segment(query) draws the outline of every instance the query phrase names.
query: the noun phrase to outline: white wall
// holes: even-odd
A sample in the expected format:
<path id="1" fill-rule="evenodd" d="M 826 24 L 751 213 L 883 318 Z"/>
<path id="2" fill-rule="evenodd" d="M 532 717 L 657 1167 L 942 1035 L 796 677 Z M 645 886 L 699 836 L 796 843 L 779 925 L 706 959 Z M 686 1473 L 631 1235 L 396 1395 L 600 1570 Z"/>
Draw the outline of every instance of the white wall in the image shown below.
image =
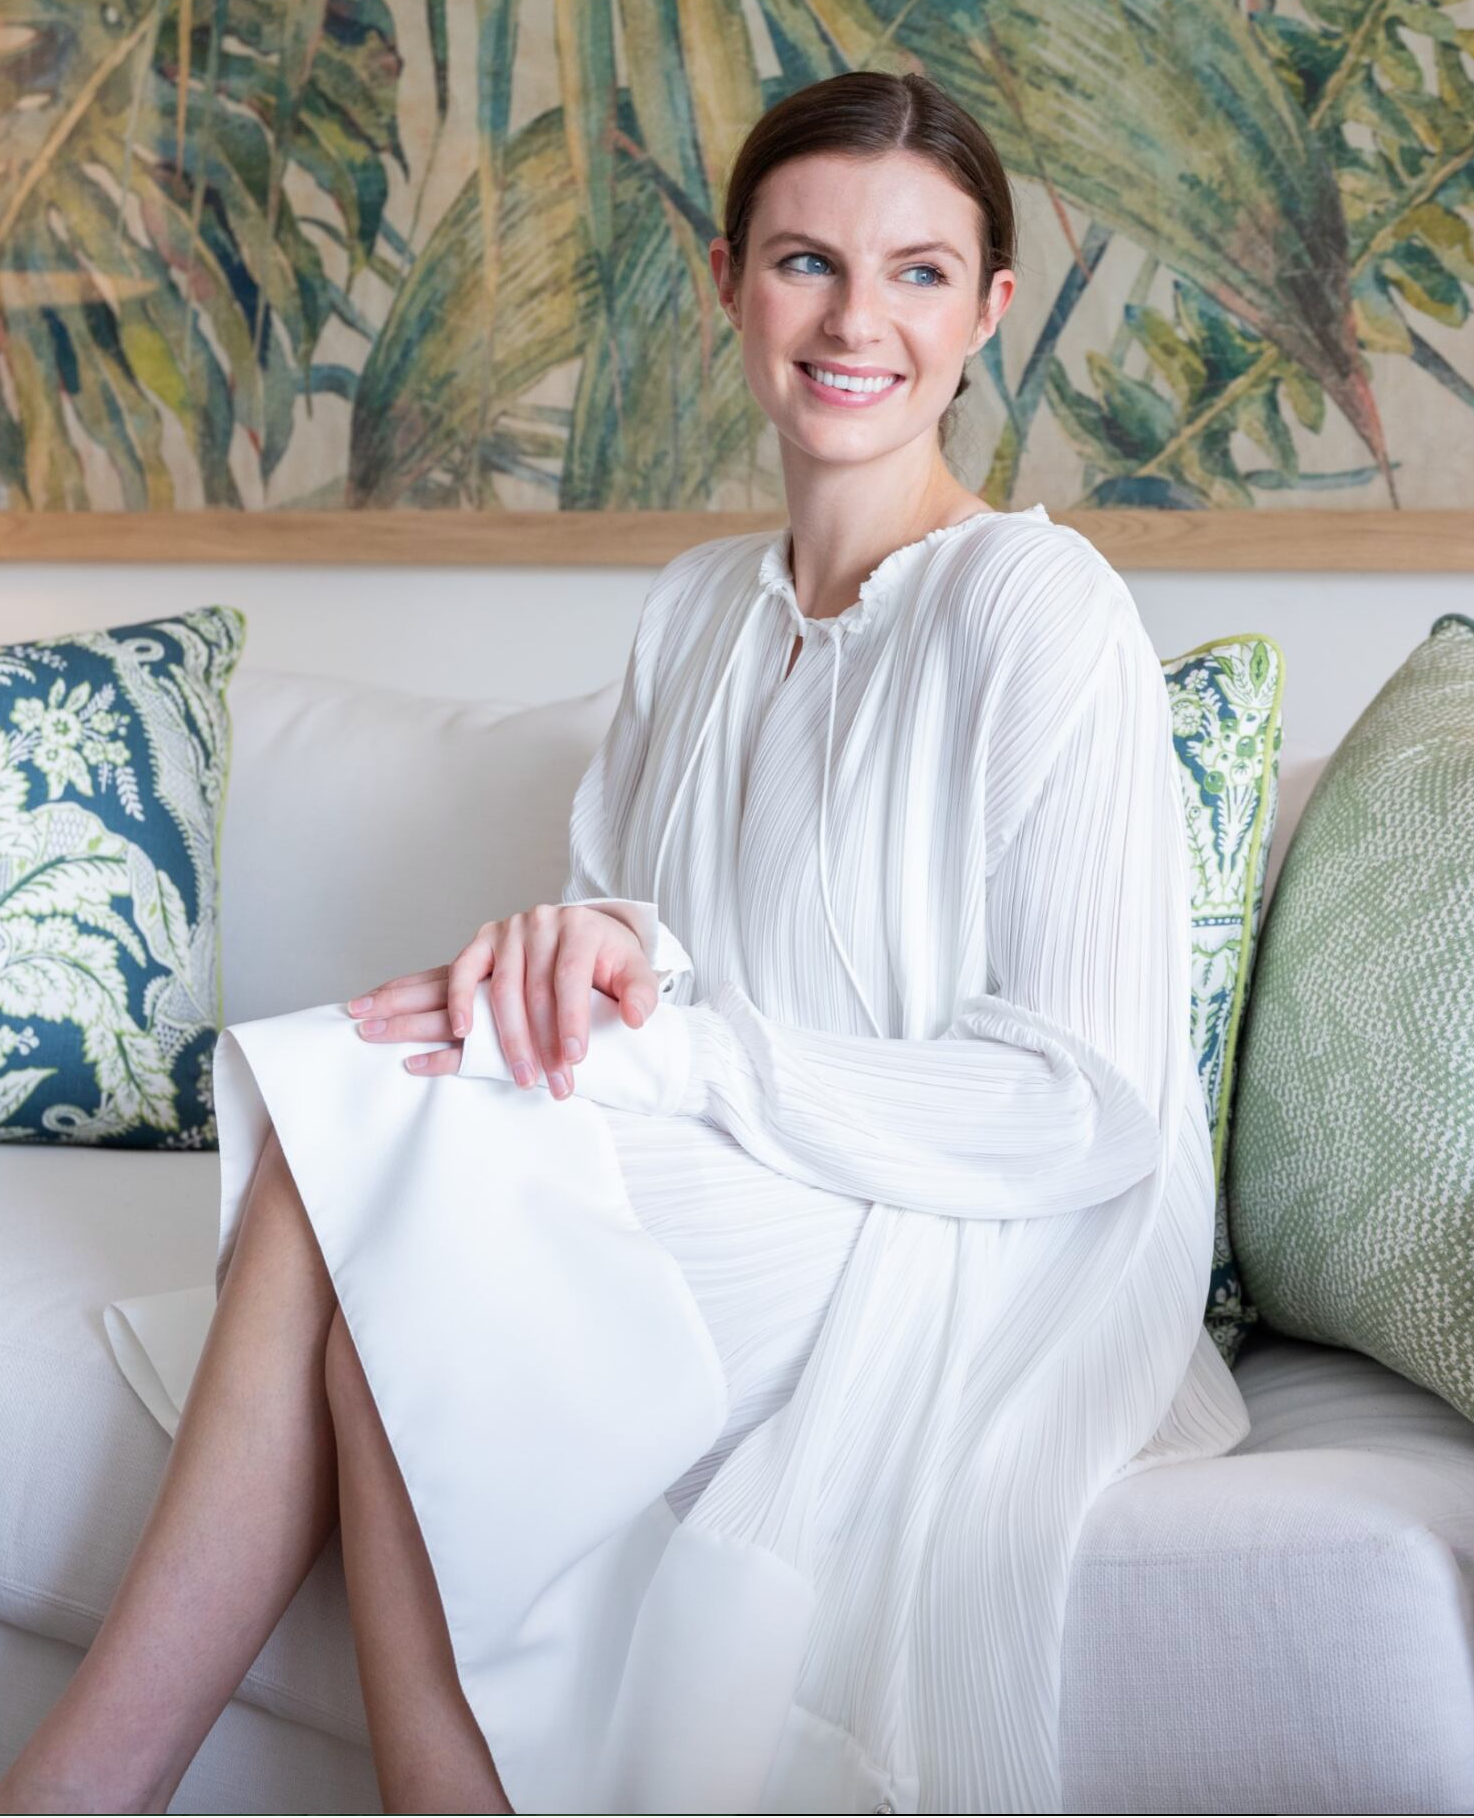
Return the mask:
<path id="1" fill-rule="evenodd" d="M 244 666 L 341 675 L 428 694 L 541 702 L 592 690 L 622 673 L 640 604 L 654 570 L 629 568 L 376 568 L 47 565 L 0 565 L 0 642 L 144 620 L 212 602 L 234 603 L 248 616 Z M 1284 738 L 1310 750 L 1328 752 L 1443 610 L 1474 614 L 1474 576 L 1466 574 L 1216 573 L 1123 570 L 1159 654 L 1169 657 L 1224 633 L 1263 632 L 1285 652 Z"/>

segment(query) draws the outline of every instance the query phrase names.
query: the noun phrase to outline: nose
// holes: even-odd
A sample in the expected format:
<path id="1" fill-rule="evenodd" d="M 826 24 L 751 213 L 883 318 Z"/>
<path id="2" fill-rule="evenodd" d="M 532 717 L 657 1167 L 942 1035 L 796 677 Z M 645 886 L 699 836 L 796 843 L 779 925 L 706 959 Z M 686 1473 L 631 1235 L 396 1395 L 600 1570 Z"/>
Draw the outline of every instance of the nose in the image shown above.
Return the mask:
<path id="1" fill-rule="evenodd" d="M 824 317 L 824 329 L 838 346 L 853 350 L 877 339 L 884 326 L 885 318 L 880 289 L 882 280 L 853 272 L 836 284 Z"/>

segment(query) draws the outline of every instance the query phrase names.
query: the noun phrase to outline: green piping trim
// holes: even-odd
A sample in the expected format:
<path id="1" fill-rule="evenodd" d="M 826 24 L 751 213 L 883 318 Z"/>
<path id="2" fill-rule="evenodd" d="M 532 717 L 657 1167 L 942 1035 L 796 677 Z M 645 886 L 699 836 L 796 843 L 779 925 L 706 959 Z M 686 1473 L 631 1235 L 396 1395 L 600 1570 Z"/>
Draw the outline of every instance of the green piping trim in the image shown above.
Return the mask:
<path id="1" fill-rule="evenodd" d="M 216 933 L 215 986 L 216 1008 L 215 1020 L 217 1035 L 224 1027 L 223 966 L 223 926 L 221 914 L 223 883 L 221 868 L 223 829 L 233 765 L 234 716 L 231 710 L 228 689 L 244 651 L 247 627 L 246 614 L 237 607 L 216 604 L 212 609 L 233 615 L 238 622 L 239 638 L 235 659 L 221 685 L 226 721 L 225 760 L 213 831 L 214 849 L 213 853 Z"/>

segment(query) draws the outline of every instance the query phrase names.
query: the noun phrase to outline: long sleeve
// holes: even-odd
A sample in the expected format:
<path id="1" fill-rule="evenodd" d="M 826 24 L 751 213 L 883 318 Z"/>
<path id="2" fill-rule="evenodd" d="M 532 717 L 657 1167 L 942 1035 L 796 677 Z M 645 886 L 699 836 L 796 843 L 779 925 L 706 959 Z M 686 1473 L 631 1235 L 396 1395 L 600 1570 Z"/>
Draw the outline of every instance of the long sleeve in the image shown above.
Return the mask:
<path id="1" fill-rule="evenodd" d="M 1011 722 L 1005 714 L 993 763 L 1017 773 L 1017 739 L 1053 751 L 987 882 L 984 977 L 962 981 L 951 1022 L 937 1039 L 900 1039 L 809 1031 L 772 1021 L 735 982 L 723 981 L 703 1002 L 671 1009 L 688 1021 L 691 1071 L 677 1110 L 715 1122 L 772 1169 L 820 1187 L 941 1214 L 995 1218 L 1058 1214 L 1102 1203 L 1132 1187 L 1161 1161 L 1161 1089 L 1186 1048 L 1188 900 L 1180 799 L 1173 766 L 1168 702 L 1158 660 L 1122 585 L 1087 679 L 1051 724 L 1039 690 L 1021 689 Z"/>
<path id="2" fill-rule="evenodd" d="M 662 999 L 670 998 L 682 973 L 694 973 L 694 965 L 684 946 L 659 916 L 657 903 L 620 896 L 616 890 L 631 810 L 649 747 L 652 699 L 661 636 L 692 555 L 687 550 L 659 573 L 642 606 L 617 707 L 606 733 L 577 787 L 570 817 L 569 876 L 562 893 L 562 904 L 598 908 L 625 922 L 639 938 L 646 958 L 657 975 Z"/>
<path id="3" fill-rule="evenodd" d="M 647 1113 L 671 1113 L 689 1075 L 689 1038 L 685 1024 L 675 1017 L 673 1000 L 682 976 L 695 974 L 693 963 L 683 944 L 660 919 L 656 902 L 615 895 L 635 793 L 648 755 L 656 668 L 663 631 L 694 557 L 688 550 L 661 570 L 643 602 L 617 705 L 607 731 L 577 786 L 570 818 L 570 872 L 562 893 L 563 905 L 601 908 L 633 929 L 658 981 L 659 997 L 654 1012 L 637 1031 L 624 1023 L 615 1000 L 596 988 L 590 992 L 588 1053 L 571 1071 L 576 1096 Z M 491 1007 L 489 979 L 482 979 L 473 996 L 471 1023 L 462 1045 L 459 1076 L 513 1081 Z M 546 1077 L 540 1073 L 536 1085 L 546 1091 Z"/>

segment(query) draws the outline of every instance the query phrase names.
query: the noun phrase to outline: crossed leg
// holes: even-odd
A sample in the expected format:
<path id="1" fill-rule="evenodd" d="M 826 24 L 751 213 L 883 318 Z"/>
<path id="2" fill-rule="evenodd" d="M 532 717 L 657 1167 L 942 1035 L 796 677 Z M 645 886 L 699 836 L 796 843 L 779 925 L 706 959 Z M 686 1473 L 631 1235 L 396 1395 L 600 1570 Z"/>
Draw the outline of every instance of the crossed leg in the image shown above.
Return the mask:
<path id="1" fill-rule="evenodd" d="M 327 1390 L 337 1434 L 343 1558 L 361 1682 L 385 1813 L 511 1813 L 489 1749 L 461 1689 L 441 1600 L 415 1513 L 340 1308 L 329 1330 L 326 1361 Z"/>
<path id="2" fill-rule="evenodd" d="M 488 1752 L 458 1686 L 440 1601 L 400 1474 L 379 1425 L 319 1247 L 273 1128 L 261 1153 L 235 1249 L 152 1509 L 98 1633 L 69 1684 L 0 1781 L 0 1811 L 11 1813 L 164 1812 L 195 1754 L 341 1518 L 351 1611 L 378 1775 L 388 1811 L 509 1811 Z"/>

